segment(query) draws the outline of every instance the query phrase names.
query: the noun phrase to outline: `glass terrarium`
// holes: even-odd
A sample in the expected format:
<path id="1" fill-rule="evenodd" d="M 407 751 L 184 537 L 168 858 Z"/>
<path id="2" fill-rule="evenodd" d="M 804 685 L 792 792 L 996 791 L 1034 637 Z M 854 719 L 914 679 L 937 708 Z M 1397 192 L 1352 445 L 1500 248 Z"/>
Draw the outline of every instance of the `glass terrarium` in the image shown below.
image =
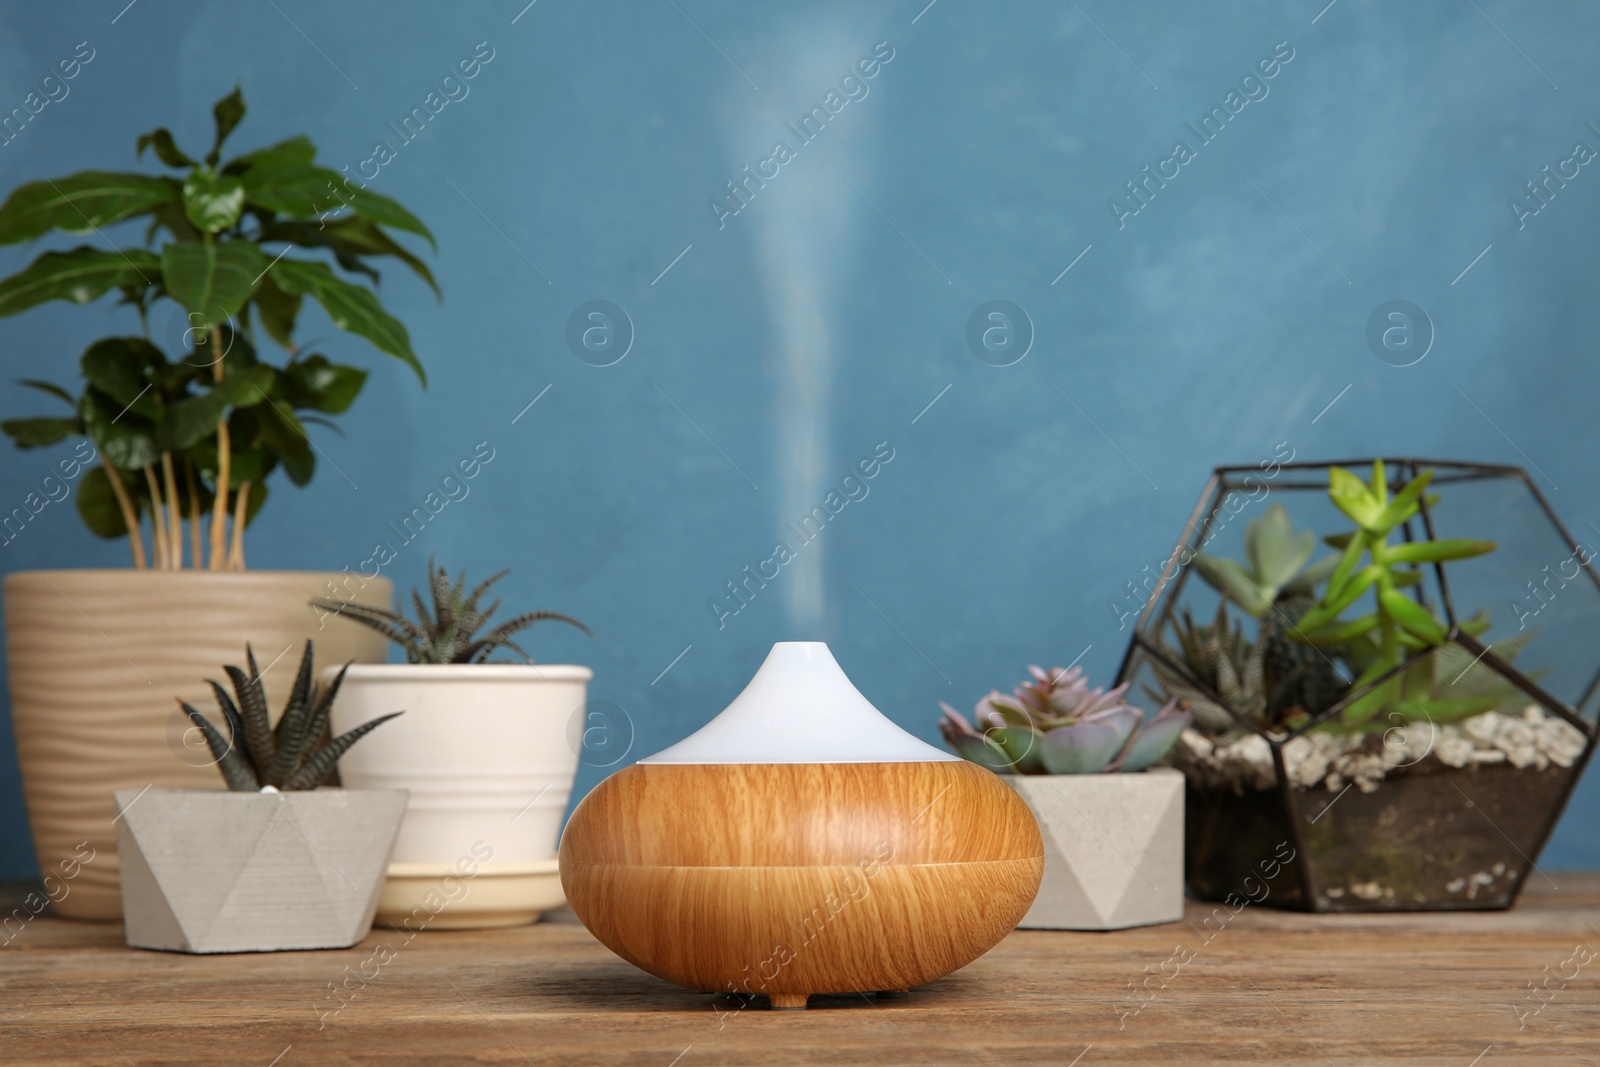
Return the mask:
<path id="1" fill-rule="evenodd" d="M 1205 900 L 1245 899 L 1312 912 L 1506 908 L 1514 902 L 1593 750 L 1600 711 L 1600 580 L 1595 570 L 1600 528 L 1569 534 L 1525 470 L 1508 466 L 1400 458 L 1217 468 L 1162 573 L 1129 592 L 1144 604 L 1118 680 L 1131 683 L 1127 699 L 1153 710 L 1174 699 L 1195 715 L 1172 756 L 1187 777 L 1186 875 L 1191 891 Z"/>

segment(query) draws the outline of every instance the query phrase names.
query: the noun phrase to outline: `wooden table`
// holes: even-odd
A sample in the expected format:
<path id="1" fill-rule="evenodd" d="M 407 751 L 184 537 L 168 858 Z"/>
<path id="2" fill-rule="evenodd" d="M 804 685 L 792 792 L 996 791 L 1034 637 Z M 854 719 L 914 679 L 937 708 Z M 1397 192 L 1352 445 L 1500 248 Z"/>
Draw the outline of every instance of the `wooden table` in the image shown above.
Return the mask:
<path id="1" fill-rule="evenodd" d="M 347 951 L 196 957 L 126 949 L 119 927 L 34 918 L 0 952 L 0 1064 L 152 1065 L 495 1064 L 676 1065 L 885 1064 L 1433 1064 L 1442 1067 L 1502 1067 L 1509 1064 L 1600 1064 L 1600 873 L 1551 873 L 1549 882 L 1536 874 L 1519 907 L 1507 912 L 1323 918 L 1248 906 L 1236 915 L 1191 903 L 1187 922 L 1112 934 L 1018 931 L 970 967 L 900 999 L 813 998 L 810 1011 L 774 1012 L 668 986 L 611 955 L 570 917 L 509 931 L 420 933 L 410 943 L 386 929 Z"/>

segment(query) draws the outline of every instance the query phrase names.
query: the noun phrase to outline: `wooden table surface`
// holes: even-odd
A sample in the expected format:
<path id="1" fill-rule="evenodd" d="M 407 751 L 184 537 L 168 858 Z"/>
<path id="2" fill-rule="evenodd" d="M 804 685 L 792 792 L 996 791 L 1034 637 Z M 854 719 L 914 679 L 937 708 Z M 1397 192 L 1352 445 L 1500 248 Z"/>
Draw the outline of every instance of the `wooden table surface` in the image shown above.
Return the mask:
<path id="1" fill-rule="evenodd" d="M 1600 1063 L 1600 873 L 1550 873 L 1548 881 L 1536 873 L 1521 903 L 1510 912 L 1370 916 L 1309 916 L 1250 906 L 1234 914 L 1191 902 L 1187 922 L 1109 934 L 1019 931 L 962 971 L 898 999 L 813 998 L 811 1010 L 782 1012 L 670 987 L 611 955 L 569 916 L 507 931 L 398 933 L 381 929 L 351 950 L 199 957 L 127 949 L 119 926 L 35 918 L 0 949 L 0 1064 L 150 1065 L 187 1064 L 295 1067 L 316 1064 L 564 1064 L 690 1067 L 712 1064 L 1081 1064 L 1426 1064 L 1455 1067 Z"/>

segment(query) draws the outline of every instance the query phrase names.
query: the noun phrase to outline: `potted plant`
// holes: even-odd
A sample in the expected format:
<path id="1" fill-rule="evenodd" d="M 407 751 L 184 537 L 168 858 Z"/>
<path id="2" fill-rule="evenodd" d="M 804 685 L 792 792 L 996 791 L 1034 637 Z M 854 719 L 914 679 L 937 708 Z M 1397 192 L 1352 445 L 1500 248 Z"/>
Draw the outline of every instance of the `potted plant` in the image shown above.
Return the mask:
<path id="1" fill-rule="evenodd" d="M 1202 899 L 1224 899 L 1280 848 L 1294 855 L 1269 903 L 1309 911 L 1353 911 L 1502 908 L 1512 904 L 1595 745 L 1595 657 L 1588 642 L 1600 620 L 1600 582 L 1589 568 L 1593 550 L 1567 534 L 1523 470 L 1481 464 L 1375 459 L 1364 478 L 1337 464 L 1288 464 L 1274 501 L 1253 518 L 1235 523 L 1246 468 L 1219 468 L 1197 515 L 1205 515 L 1174 553 L 1134 635 L 1121 677 L 1153 700 L 1175 700 L 1195 715 L 1173 754 L 1187 778 L 1189 886 Z M 1330 551 L 1317 561 L 1318 533 Z"/>
<path id="2" fill-rule="evenodd" d="M 247 647 L 248 672 L 229 665 L 232 695 L 215 681 L 209 683 L 227 728 L 226 733 L 186 700 L 178 704 L 204 738 L 228 791 L 167 789 L 117 791 L 117 844 L 123 862 L 122 899 L 127 943 L 134 947 L 198 953 L 344 948 L 359 943 L 371 927 L 387 859 L 405 807 L 404 791 L 319 788 L 341 757 L 359 738 L 402 713 L 393 711 L 320 745 L 340 675 L 321 690 L 313 682 L 313 645 L 308 640 L 287 703 L 275 726 L 269 723 L 267 697 L 253 651 Z"/>
<path id="3" fill-rule="evenodd" d="M 41 869 L 51 869 L 86 839 L 102 853 L 58 911 L 69 917 L 110 919 L 120 914 L 111 825 L 114 789 L 210 784 L 210 775 L 171 741 L 184 728 L 158 694 L 175 691 L 198 698 L 193 679 L 249 640 L 271 661 L 320 628 L 305 601 L 347 575 L 311 572 L 246 572 L 243 534 L 280 469 L 297 486 L 312 478 L 318 453 L 307 432 L 350 407 L 368 373 L 304 350 L 295 340 L 298 313 L 307 297 L 321 305 L 335 324 L 422 373 L 405 329 L 353 275 L 377 278 L 374 259 L 393 256 L 433 284 L 427 265 L 394 239 L 391 229 L 430 238 L 426 227 L 401 205 L 316 164 L 313 143 L 301 136 L 222 161 L 222 146 L 246 112 L 237 88 L 213 107 L 215 138 L 203 160 L 188 156 L 164 127 L 137 139 L 174 173 L 89 171 L 21 185 L 0 206 L 0 246 L 59 232 L 93 234 L 97 243 L 44 254 L 0 282 L 0 316 L 14 315 L 53 299 L 85 304 L 112 293 L 138 314 L 139 334 L 102 338 L 83 352 L 78 390 L 34 379 L 23 383 L 62 404 L 61 414 L 7 419 L 0 426 L 22 449 L 42 448 L 82 435 L 69 473 L 79 475 L 76 510 L 96 535 L 127 539 L 134 568 L 12 572 L 3 585 L 13 723 L 31 826 Z M 317 638 L 337 660 L 382 661 L 382 640 L 355 627 L 335 627 Z M 143 245 L 99 247 L 115 223 L 146 222 Z M 365 582 L 358 596 L 387 604 L 393 587 L 382 577 Z M 287 692 L 289 672 L 268 667 L 265 685 L 277 698 Z M 262 349 L 269 340 L 287 350 L 286 359 L 270 362 Z M 319 253 L 311 259 L 286 254 L 295 248 Z"/>
<path id="4" fill-rule="evenodd" d="M 1107 930 L 1179 920 L 1183 913 L 1183 777 L 1176 770 L 1151 766 L 1167 755 L 1191 720 L 1190 713 L 1170 703 L 1151 717 L 1123 700 L 1126 684 L 1107 691 L 1090 689 L 1081 667 L 1044 669 L 1032 666 L 1031 677 L 1009 696 L 993 691 L 977 703 L 972 722 L 942 702 L 941 733 L 955 752 L 1000 774 L 1025 799 L 1040 826 L 1045 848 L 1045 869 L 1039 895 L 1020 924 L 1022 928 Z"/>
<path id="5" fill-rule="evenodd" d="M 395 923 L 416 912 L 466 856 L 491 855 L 473 880 L 471 893 L 428 910 L 432 929 L 528 924 L 563 902 L 555 856 L 561 817 L 568 803 L 580 754 L 586 689 L 593 672 L 584 666 L 535 664 L 512 636 L 540 621 L 559 621 L 590 633 L 580 621 L 548 610 L 525 613 L 495 624 L 492 620 L 501 602 L 480 604 L 487 591 L 509 572 L 502 570 L 468 590 L 464 571 L 454 580 L 429 558 L 427 601 L 413 589 L 415 618 L 358 603 L 318 600 L 315 606 L 371 628 L 403 649 L 406 664 L 350 666 L 332 714 L 335 730 L 354 729 L 401 705 L 408 716 L 343 761 L 342 781 L 357 788 L 406 788 L 410 796 L 379 910 L 380 919 Z M 489 662 L 501 649 L 516 655 L 521 662 Z"/>

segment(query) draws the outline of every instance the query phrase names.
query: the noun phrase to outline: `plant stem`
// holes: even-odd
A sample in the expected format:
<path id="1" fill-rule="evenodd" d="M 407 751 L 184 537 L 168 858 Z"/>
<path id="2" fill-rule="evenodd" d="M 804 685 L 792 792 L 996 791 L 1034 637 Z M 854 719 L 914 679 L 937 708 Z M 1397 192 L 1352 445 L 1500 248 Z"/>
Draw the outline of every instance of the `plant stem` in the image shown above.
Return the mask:
<path id="1" fill-rule="evenodd" d="M 152 543 L 152 553 L 156 561 L 157 569 L 165 570 L 170 568 L 170 557 L 162 496 L 159 482 L 152 467 L 147 465 L 143 469 L 151 496 L 151 508 L 153 528 Z"/>
<path id="2" fill-rule="evenodd" d="M 1372 563 L 1380 568 L 1381 572 L 1374 588 L 1375 607 L 1379 617 L 1382 658 L 1390 668 L 1399 664 L 1401 655 L 1398 645 L 1398 635 L 1395 621 L 1383 603 L 1383 593 L 1394 588 L 1390 566 L 1387 556 L 1387 536 L 1373 537 L 1367 549 Z"/>
<path id="3" fill-rule="evenodd" d="M 239 571 L 245 570 L 243 544 L 243 535 L 246 524 L 249 496 L 252 483 L 248 480 L 240 482 L 235 501 L 232 537 L 228 560 L 228 569 Z"/>
<path id="4" fill-rule="evenodd" d="M 183 553 L 182 520 L 173 463 L 170 452 L 163 452 L 161 458 L 168 512 L 169 545 L 171 556 L 170 563 L 173 570 L 181 569 L 183 565 Z"/>
<path id="5" fill-rule="evenodd" d="M 197 482 L 193 461 L 186 460 L 184 466 L 187 490 L 189 497 L 189 528 L 193 567 L 199 570 L 203 565 L 201 515 Z"/>
<path id="6" fill-rule="evenodd" d="M 130 496 L 116 468 L 102 459 L 102 466 L 105 471 L 128 532 L 134 567 L 138 569 L 148 569 L 142 538 L 142 530 L 137 510 L 133 506 Z"/>
<path id="7" fill-rule="evenodd" d="M 213 571 L 222 569 L 227 560 L 225 539 L 228 514 L 229 485 L 231 462 L 231 445 L 225 412 L 218 420 L 217 429 L 218 466 L 215 488 L 215 499 L 211 530 L 211 552 L 209 566 Z M 209 330 L 209 340 L 213 351 L 221 351 L 220 331 L 213 327 Z M 218 359 L 212 366 L 214 380 L 220 382 L 223 377 L 222 359 Z"/>

